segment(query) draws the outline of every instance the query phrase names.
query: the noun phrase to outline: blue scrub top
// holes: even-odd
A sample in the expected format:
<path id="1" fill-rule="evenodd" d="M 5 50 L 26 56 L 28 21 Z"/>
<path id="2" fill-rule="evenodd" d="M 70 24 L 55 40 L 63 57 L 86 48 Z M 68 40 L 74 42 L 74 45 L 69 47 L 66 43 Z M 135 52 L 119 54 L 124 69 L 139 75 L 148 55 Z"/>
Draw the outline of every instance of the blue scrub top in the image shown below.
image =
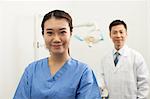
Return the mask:
<path id="1" fill-rule="evenodd" d="M 26 68 L 19 84 L 13 99 L 101 99 L 100 94 L 99 88 L 95 77 L 93 72 L 92 71 L 87 65 L 72 58 L 69 59 L 62 67 L 59 71 L 58 70 L 54 76 L 51 75 L 49 66 L 48 65 L 48 58 L 44 58 L 44 59 L 39 60 L 32 63 Z"/>

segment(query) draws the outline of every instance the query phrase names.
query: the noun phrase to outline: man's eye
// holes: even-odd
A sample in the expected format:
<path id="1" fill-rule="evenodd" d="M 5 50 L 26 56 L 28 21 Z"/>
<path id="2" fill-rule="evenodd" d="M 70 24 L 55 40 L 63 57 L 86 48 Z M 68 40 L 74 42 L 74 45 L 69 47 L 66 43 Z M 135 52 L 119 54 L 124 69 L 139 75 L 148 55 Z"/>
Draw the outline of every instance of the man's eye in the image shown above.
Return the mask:
<path id="1" fill-rule="evenodd" d="M 113 34 L 117 34 L 117 32 L 113 32 Z"/>

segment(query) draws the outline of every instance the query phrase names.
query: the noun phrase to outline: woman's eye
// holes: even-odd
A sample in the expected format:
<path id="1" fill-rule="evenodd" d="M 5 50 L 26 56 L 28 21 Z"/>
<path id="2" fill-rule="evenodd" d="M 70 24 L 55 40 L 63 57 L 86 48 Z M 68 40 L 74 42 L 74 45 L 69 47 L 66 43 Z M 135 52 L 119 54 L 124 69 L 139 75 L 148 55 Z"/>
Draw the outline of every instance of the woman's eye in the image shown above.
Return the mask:
<path id="1" fill-rule="evenodd" d="M 66 31 L 62 31 L 59 33 L 64 34 L 66 33 Z"/>
<path id="2" fill-rule="evenodd" d="M 47 32 L 48 35 L 52 35 L 52 32 Z"/>

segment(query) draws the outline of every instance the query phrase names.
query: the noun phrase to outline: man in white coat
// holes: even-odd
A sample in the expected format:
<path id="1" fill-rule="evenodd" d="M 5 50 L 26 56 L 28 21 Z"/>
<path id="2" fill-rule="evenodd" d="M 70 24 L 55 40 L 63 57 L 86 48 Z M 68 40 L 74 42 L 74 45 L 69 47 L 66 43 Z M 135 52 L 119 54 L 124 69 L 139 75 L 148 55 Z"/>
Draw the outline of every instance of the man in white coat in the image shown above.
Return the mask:
<path id="1" fill-rule="evenodd" d="M 100 86 L 103 92 L 104 89 L 106 93 L 108 90 L 109 98 L 110 99 L 150 99 L 149 94 L 149 82 L 150 78 L 148 68 L 146 64 L 142 55 L 136 51 L 128 47 L 125 43 L 127 36 L 127 26 L 125 22 L 121 20 L 115 20 L 110 24 L 109 28 L 110 34 L 109 34 L 114 44 L 114 48 L 112 51 L 102 58 L 101 65 L 101 75 L 102 77 L 101 82 L 102 86 Z M 114 61 L 115 59 L 115 63 Z"/>

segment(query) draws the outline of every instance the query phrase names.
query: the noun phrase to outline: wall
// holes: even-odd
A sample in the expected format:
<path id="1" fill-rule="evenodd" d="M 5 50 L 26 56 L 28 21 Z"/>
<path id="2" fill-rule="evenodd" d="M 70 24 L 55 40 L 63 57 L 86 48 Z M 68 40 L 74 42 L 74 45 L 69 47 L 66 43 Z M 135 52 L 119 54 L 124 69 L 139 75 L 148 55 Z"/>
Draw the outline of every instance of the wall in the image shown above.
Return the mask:
<path id="1" fill-rule="evenodd" d="M 83 23 L 88 22 L 96 22 L 104 34 L 104 41 L 96 45 L 91 48 L 85 47 L 81 50 L 78 48 L 79 44 L 82 48 L 83 42 L 82 44 L 78 41 L 73 38 L 75 46 L 71 46 L 72 56 L 77 58 L 83 61 L 88 63 L 95 71 L 99 69 L 99 65 L 101 57 L 112 45 L 109 38 L 108 33 L 108 26 L 110 22 L 114 19 L 119 18 L 125 20 L 128 25 L 128 31 L 129 35 L 128 39 L 127 44 L 133 48 L 137 49 L 145 58 L 149 66 L 150 66 L 149 60 L 150 52 L 149 53 L 150 48 L 149 44 L 150 40 L 148 40 L 150 37 L 150 30 L 148 29 L 150 21 L 149 17 L 147 17 L 148 13 L 148 8 L 149 6 L 145 0 L 140 0 L 136 1 L 134 0 L 132 1 L 75 1 L 55 1 L 47 2 L 49 1 L 38 2 L 20 1 L 22 2 L 17 1 L 9 2 L 11 1 L 0 2 L 0 56 L 0 80 L 1 78 L 0 85 L 0 99 L 7 99 L 12 98 L 13 95 L 20 78 L 25 68 L 28 64 L 34 60 L 34 50 L 33 46 L 35 31 L 36 33 L 35 23 L 35 19 L 36 15 L 45 13 L 51 10 L 56 9 L 63 9 L 71 14 L 73 18 L 75 24 Z M 149 19 L 149 23 L 147 22 Z"/>
<path id="2" fill-rule="evenodd" d="M 147 22 L 148 26 L 147 24 L 148 34 L 148 38 L 150 37 L 150 27 L 149 29 L 150 25 L 150 1 L 148 0 L 147 1 L 147 7 L 148 9 L 147 10 L 148 14 L 147 12 L 147 17 L 148 21 Z M 147 61 L 150 69 L 150 40 L 149 38 L 148 41 L 148 56 L 147 54 L 148 58 L 149 61 Z"/>
<path id="3" fill-rule="evenodd" d="M 148 26 L 147 24 L 148 32 L 148 54 L 147 52 L 148 59 L 147 64 L 148 62 L 149 69 L 150 71 L 150 38 L 149 40 L 150 34 L 150 27 L 149 29 L 150 25 L 150 1 L 148 0 L 147 1 L 147 9 L 148 7 L 147 12 L 148 12 L 147 15 L 148 13 L 147 17 L 148 21 L 147 20 Z M 150 98 L 150 93 L 149 96 Z"/>

